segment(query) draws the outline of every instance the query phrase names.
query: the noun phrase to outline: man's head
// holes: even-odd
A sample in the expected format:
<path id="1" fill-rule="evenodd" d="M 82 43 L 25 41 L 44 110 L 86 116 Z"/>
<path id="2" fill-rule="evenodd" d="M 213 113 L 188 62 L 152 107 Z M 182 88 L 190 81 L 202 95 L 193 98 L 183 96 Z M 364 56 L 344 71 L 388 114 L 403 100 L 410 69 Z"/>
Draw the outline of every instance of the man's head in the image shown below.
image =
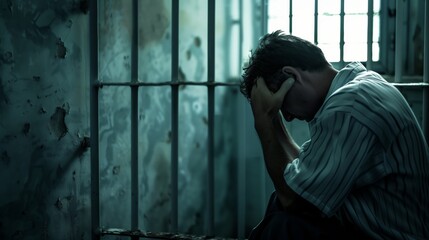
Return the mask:
<path id="1" fill-rule="evenodd" d="M 265 80 L 266 84 L 271 91 L 276 92 L 280 86 L 275 80 L 279 70 L 285 74 L 284 80 L 291 76 L 295 79 L 295 83 L 287 94 L 281 110 L 287 121 L 296 118 L 310 121 L 322 103 L 325 96 L 320 96 L 327 92 L 326 85 L 320 82 L 323 89 L 318 89 L 317 82 L 318 78 L 324 79 L 327 69 L 333 70 L 320 48 L 310 42 L 295 36 L 287 35 L 280 30 L 266 35 L 260 39 L 259 44 L 255 50 L 251 52 L 248 64 L 244 69 L 243 80 L 241 83 L 241 91 L 246 98 L 250 101 L 251 92 L 256 78 L 261 77 Z"/>

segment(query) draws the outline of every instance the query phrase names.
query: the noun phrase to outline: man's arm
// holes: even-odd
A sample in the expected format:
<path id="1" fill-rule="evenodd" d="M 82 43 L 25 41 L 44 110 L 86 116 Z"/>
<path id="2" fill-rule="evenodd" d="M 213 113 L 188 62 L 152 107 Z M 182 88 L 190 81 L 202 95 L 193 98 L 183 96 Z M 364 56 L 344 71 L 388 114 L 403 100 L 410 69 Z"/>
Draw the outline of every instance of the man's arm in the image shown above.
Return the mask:
<path id="1" fill-rule="evenodd" d="M 280 116 L 274 117 L 274 119 L 259 117 L 257 121 L 255 118 L 255 128 L 258 134 L 262 146 L 265 164 L 270 177 L 272 180 L 278 197 L 284 209 L 290 207 L 294 202 L 296 195 L 288 186 L 285 181 L 283 174 L 287 164 L 293 160 L 298 154 L 298 147 L 283 129 Z"/>
<path id="2" fill-rule="evenodd" d="M 273 182 L 278 197 L 282 205 L 285 209 L 291 206 L 296 198 L 296 194 L 289 188 L 284 179 L 283 174 L 287 164 L 293 160 L 298 154 L 299 149 L 293 140 L 289 135 L 282 122 L 281 116 L 279 112 L 280 107 L 287 92 L 293 84 L 293 80 L 285 81 L 279 90 L 275 93 L 270 92 L 266 86 L 264 80 L 260 78 L 258 78 L 252 90 L 252 107 L 255 123 L 255 128 L 258 134 L 262 147 L 267 170 Z"/>
<path id="3" fill-rule="evenodd" d="M 283 149 L 289 154 L 291 158 L 287 163 L 289 163 L 298 156 L 300 148 L 289 134 L 284 124 L 283 123 L 283 117 L 280 112 L 279 112 L 275 119 L 273 121 L 274 127 L 279 130 L 276 130 L 276 133 L 278 140 L 282 146 Z"/>

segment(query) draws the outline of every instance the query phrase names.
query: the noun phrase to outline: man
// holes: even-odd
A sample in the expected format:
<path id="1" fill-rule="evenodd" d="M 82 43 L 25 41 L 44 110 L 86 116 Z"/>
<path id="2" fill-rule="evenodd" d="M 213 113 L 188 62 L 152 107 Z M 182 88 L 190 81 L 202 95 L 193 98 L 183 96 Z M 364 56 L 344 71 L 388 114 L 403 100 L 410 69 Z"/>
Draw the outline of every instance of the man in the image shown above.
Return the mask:
<path id="1" fill-rule="evenodd" d="M 277 31 L 262 37 L 258 47 L 251 54 L 248 65 L 244 70 L 241 91 L 250 102 L 253 112 L 255 127 L 261 143 L 266 167 L 275 188 L 263 221 L 252 231 L 250 239 L 429 239 L 429 154 L 428 147 L 418 123 L 411 109 L 399 91 L 375 72 L 367 71 L 361 63 L 351 63 L 338 72 L 329 64 L 320 49 L 308 41 Z M 298 148 L 281 121 L 282 117 L 289 122 L 295 118 L 309 122 L 310 140 Z M 277 76 L 279 71 L 284 75 L 280 80 Z"/>

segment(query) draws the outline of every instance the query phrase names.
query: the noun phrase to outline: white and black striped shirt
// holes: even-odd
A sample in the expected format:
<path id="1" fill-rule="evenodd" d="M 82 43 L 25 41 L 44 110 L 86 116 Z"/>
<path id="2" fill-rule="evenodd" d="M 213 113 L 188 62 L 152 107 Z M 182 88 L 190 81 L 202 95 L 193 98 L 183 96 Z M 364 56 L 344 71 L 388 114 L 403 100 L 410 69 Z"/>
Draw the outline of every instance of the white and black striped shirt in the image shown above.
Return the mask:
<path id="1" fill-rule="evenodd" d="M 359 63 L 352 63 L 337 73 L 332 83 L 325 101 L 313 120 L 309 123 L 311 139 L 302 146 L 298 158 L 288 165 L 285 171 L 285 181 L 296 193 L 316 206 L 327 216 L 334 216 L 353 223 L 370 236 L 376 239 L 429 239 L 429 154 L 428 147 L 418 123 L 412 111 L 400 92 L 378 74 L 367 70 Z"/>

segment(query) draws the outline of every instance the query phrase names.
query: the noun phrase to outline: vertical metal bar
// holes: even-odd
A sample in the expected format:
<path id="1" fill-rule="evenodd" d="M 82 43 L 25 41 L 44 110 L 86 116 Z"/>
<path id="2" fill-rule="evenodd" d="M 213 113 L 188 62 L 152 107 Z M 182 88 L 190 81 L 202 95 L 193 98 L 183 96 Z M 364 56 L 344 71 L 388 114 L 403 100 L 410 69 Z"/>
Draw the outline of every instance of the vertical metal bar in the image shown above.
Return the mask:
<path id="1" fill-rule="evenodd" d="M 242 70 L 242 65 L 243 45 L 242 47 L 244 33 L 243 26 L 243 0 L 238 0 L 239 2 L 238 10 L 239 12 L 239 22 L 238 20 L 239 26 L 239 48 L 238 50 L 239 52 L 238 60 L 239 74 Z"/>
<path id="2" fill-rule="evenodd" d="M 373 19 L 374 13 L 373 9 L 374 7 L 373 0 L 368 0 L 368 21 L 367 40 L 367 59 L 366 68 L 369 70 L 373 68 L 372 54 L 373 38 Z"/>
<path id="3" fill-rule="evenodd" d="M 261 20 L 262 34 L 264 34 L 268 32 L 268 0 L 261 0 Z"/>
<path id="4" fill-rule="evenodd" d="M 179 114 L 178 110 L 179 92 L 179 85 L 172 85 L 171 88 L 172 99 L 171 110 L 171 135 L 172 139 L 171 152 L 171 194 L 172 198 L 171 207 L 171 232 L 178 232 L 178 159 L 179 155 L 178 150 L 178 120 Z M 171 82 L 178 82 L 179 66 L 179 0 L 172 0 L 172 29 L 171 36 L 172 34 L 171 43 L 172 54 L 171 67 L 172 70 L 171 75 Z"/>
<path id="5" fill-rule="evenodd" d="M 395 82 L 401 82 L 402 77 L 403 73 L 403 66 L 402 62 L 403 54 L 403 46 L 402 42 L 403 38 L 404 31 L 403 33 L 404 25 L 403 27 L 404 13 L 404 1 L 402 0 L 396 0 L 396 24 L 395 29 L 396 27 L 395 36 L 395 79 L 394 77 Z"/>
<path id="6" fill-rule="evenodd" d="M 345 16 L 344 5 L 344 0 L 341 0 L 340 11 L 340 62 L 341 66 L 344 66 L 344 43 L 345 45 L 344 38 L 344 20 Z"/>
<path id="7" fill-rule="evenodd" d="M 388 2 L 384 1 L 380 1 L 380 7 L 379 11 L 380 19 L 380 24 L 379 28 L 380 32 L 379 38 L 379 42 L 383 43 L 387 43 L 385 44 L 379 44 L 380 52 L 380 58 L 379 62 L 385 67 L 381 70 L 385 70 L 387 73 L 389 68 L 389 63 L 391 58 L 388 57 L 389 53 L 389 46 L 388 42 L 390 38 L 387 36 L 389 36 L 387 24 L 389 20 L 387 12 L 388 6 Z"/>
<path id="8" fill-rule="evenodd" d="M 90 163 L 91 171 L 91 231 L 92 239 L 96 240 L 101 238 L 98 232 L 100 225 L 99 184 L 99 125 L 99 121 L 98 117 L 99 113 L 98 92 L 99 89 L 97 85 L 98 79 L 98 4 L 98 0 L 94 0 L 90 2 L 89 30 L 90 66 L 90 135 L 91 157 L 91 165 Z"/>
<path id="9" fill-rule="evenodd" d="M 314 44 L 318 45 L 318 0 L 315 0 L 314 18 Z"/>
<path id="10" fill-rule="evenodd" d="M 214 85 L 208 85 L 208 175 L 208 219 L 208 235 L 213 237 L 214 233 L 214 133 L 215 123 L 214 118 L 215 90 Z M 208 0 L 208 66 L 208 82 L 215 82 L 215 15 L 215 0 Z"/>
<path id="11" fill-rule="evenodd" d="M 289 0 L 289 32 L 291 36 L 293 34 L 293 30 L 292 32 L 293 28 L 292 29 L 293 25 L 293 0 Z"/>
<path id="12" fill-rule="evenodd" d="M 425 83 L 429 83 L 429 1 L 425 0 L 425 5 L 424 36 L 424 52 L 423 67 L 424 65 L 423 74 L 423 79 Z M 429 143 L 429 88 L 425 87 L 423 91 L 423 119 L 422 121 L 423 129 L 426 139 L 427 143 Z"/>
<path id="13" fill-rule="evenodd" d="M 131 88 L 131 229 L 135 230 L 139 229 L 138 212 L 139 214 L 139 202 L 138 179 L 138 172 L 139 168 L 138 159 L 138 90 L 139 90 L 137 85 L 133 85 Z M 132 0 L 132 25 L 131 48 L 131 82 L 136 83 L 138 82 L 138 0 Z M 131 239 L 138 239 L 138 237 L 134 237 Z"/>
<path id="14" fill-rule="evenodd" d="M 245 182 L 246 178 L 245 173 L 245 144 L 241 143 L 245 141 L 240 141 L 240 148 L 238 154 L 237 179 L 237 215 L 237 235 L 238 239 L 245 239 L 245 187 Z M 242 65 L 243 47 L 242 45 L 244 32 L 243 31 L 243 0 L 239 0 L 239 8 L 238 6 L 239 14 L 239 42 L 238 40 L 239 48 L 239 55 L 238 59 L 239 65 L 239 72 L 241 72 Z M 242 133 L 237 136 L 244 136 L 244 124 L 238 124 L 239 129 Z M 243 101 L 239 101 L 240 105 L 239 106 L 239 111 L 245 108 Z M 244 116 L 244 112 L 238 116 Z"/>

